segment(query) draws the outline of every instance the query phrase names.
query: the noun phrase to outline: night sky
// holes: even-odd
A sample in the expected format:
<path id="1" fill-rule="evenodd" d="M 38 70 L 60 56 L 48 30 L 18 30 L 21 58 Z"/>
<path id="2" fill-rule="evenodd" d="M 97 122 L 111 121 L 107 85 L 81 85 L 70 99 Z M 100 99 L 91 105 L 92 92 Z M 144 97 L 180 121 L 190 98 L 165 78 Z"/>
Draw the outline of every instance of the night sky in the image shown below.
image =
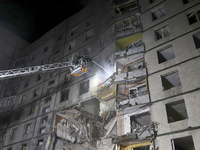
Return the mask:
<path id="1" fill-rule="evenodd" d="M 21 37 L 29 42 L 33 42 L 39 38 L 44 34 L 51 29 L 70 16 L 76 13 L 85 7 L 89 1 L 90 0 L 58 0 L 52 1 L 48 0 L 0 0 L 0 21 L 6 22 L 10 23 L 16 27 L 19 32 L 19 34 Z"/>

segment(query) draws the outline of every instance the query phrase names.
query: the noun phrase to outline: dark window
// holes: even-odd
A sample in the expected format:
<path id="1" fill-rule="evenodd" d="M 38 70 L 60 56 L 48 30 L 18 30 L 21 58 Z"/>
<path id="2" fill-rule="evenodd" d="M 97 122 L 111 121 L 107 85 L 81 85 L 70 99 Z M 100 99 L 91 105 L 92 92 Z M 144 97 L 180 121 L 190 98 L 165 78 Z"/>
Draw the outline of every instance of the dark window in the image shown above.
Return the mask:
<path id="1" fill-rule="evenodd" d="M 152 14 L 153 21 L 162 17 L 165 16 L 166 12 L 164 8 L 164 7 L 160 8 L 159 8 L 153 11 Z"/>
<path id="2" fill-rule="evenodd" d="M 192 136 L 186 136 L 188 137 L 183 137 L 175 139 L 173 139 L 171 140 L 172 144 L 172 149 L 175 150 L 195 150 L 194 144 L 193 141 Z"/>
<path id="3" fill-rule="evenodd" d="M 181 84 L 178 72 L 177 71 L 166 75 L 163 75 L 161 76 L 162 80 L 163 91 L 170 89 L 174 87 L 182 86 L 181 85 Z"/>
<path id="4" fill-rule="evenodd" d="M 122 14 L 129 11 L 134 9 L 137 8 L 137 1 L 136 0 L 129 3 L 127 3 L 123 5 L 121 5 L 115 8 L 115 13 L 118 14 Z"/>
<path id="5" fill-rule="evenodd" d="M 37 77 L 37 81 L 41 80 L 42 75 L 41 77 L 40 73 Z"/>
<path id="6" fill-rule="evenodd" d="M 152 3 L 156 1 L 157 0 L 150 0 L 150 3 Z"/>
<path id="7" fill-rule="evenodd" d="M 25 130 L 24 134 L 27 134 L 25 135 L 29 134 L 30 126 L 30 124 L 28 124 L 25 126 Z"/>
<path id="8" fill-rule="evenodd" d="M 174 49 L 172 46 L 169 46 L 161 50 L 157 51 L 158 59 L 159 64 L 172 59 L 175 58 Z"/>
<path id="9" fill-rule="evenodd" d="M 198 9 L 196 10 L 195 10 L 192 12 L 188 14 L 187 15 L 188 19 L 190 24 L 196 23 L 196 22 L 200 21 L 200 10 Z"/>
<path id="10" fill-rule="evenodd" d="M 137 96 L 137 90 L 135 89 L 131 89 L 129 93 L 130 93 L 130 97 L 133 98 Z"/>
<path id="11" fill-rule="evenodd" d="M 17 111 L 15 114 L 15 120 L 19 120 L 21 116 L 21 111 Z"/>
<path id="12" fill-rule="evenodd" d="M 79 91 L 80 95 L 81 95 L 88 92 L 89 90 L 89 80 L 81 83 L 80 84 L 80 90 Z"/>
<path id="13" fill-rule="evenodd" d="M 46 53 L 48 50 L 48 46 L 44 48 L 43 53 Z"/>
<path id="14" fill-rule="evenodd" d="M 75 35 L 77 32 L 77 28 L 73 29 L 71 32 L 71 36 Z"/>
<path id="15" fill-rule="evenodd" d="M 16 134 L 17 130 L 18 129 L 13 129 L 11 137 L 12 140 L 15 139 Z"/>
<path id="16" fill-rule="evenodd" d="M 33 92 L 33 98 L 38 96 L 39 90 L 40 89 L 35 89 Z"/>
<path id="17" fill-rule="evenodd" d="M 37 141 L 37 146 L 43 145 L 43 139 L 41 139 Z"/>
<path id="18" fill-rule="evenodd" d="M 155 32 L 155 39 L 156 41 L 162 38 L 164 38 L 164 37 L 169 35 L 170 34 L 169 27 L 170 26 L 166 25 L 164 26 L 160 27 L 162 28 L 157 29 L 153 32 Z"/>
<path id="19" fill-rule="evenodd" d="M 29 78 L 28 80 L 26 80 L 24 87 L 24 88 L 28 87 L 30 80 Z"/>
<path id="20" fill-rule="evenodd" d="M 182 0 L 184 4 L 186 4 L 192 1 L 193 0 Z"/>
<path id="21" fill-rule="evenodd" d="M 70 42 L 69 43 L 69 50 L 73 49 L 75 46 L 75 40 L 74 40 Z"/>
<path id="22" fill-rule="evenodd" d="M 35 106 L 31 106 L 30 109 L 29 115 L 30 115 L 34 114 L 35 110 Z"/>
<path id="23" fill-rule="evenodd" d="M 51 101 L 52 97 L 50 96 L 44 99 L 44 103 L 49 103 Z"/>
<path id="24" fill-rule="evenodd" d="M 193 35 L 194 42 L 196 47 L 196 49 L 200 48 L 200 33 L 199 33 L 195 35 Z"/>
<path id="25" fill-rule="evenodd" d="M 166 105 L 166 109 L 167 113 L 168 123 L 174 122 L 186 119 L 188 118 L 186 107 L 184 101 L 185 100 L 181 100 L 179 101 L 174 102 L 167 104 Z"/>
<path id="26" fill-rule="evenodd" d="M 48 116 L 44 117 L 41 119 L 41 124 L 46 123 L 48 119 Z"/>
<path id="27" fill-rule="evenodd" d="M 54 79 L 50 81 L 49 81 L 48 85 L 51 85 L 55 83 L 55 79 Z"/>
<path id="28" fill-rule="evenodd" d="M 24 102 L 26 98 L 26 94 L 23 94 L 20 99 L 19 103 L 23 103 Z"/>
<path id="29" fill-rule="evenodd" d="M 61 91 L 60 102 L 60 103 L 68 100 L 69 90 L 70 89 L 66 89 L 66 90 Z"/>
<path id="30" fill-rule="evenodd" d="M 27 144 L 26 144 L 22 145 L 22 146 L 21 150 L 27 150 Z"/>
<path id="31" fill-rule="evenodd" d="M 12 148 L 8 148 L 7 150 L 12 150 Z"/>

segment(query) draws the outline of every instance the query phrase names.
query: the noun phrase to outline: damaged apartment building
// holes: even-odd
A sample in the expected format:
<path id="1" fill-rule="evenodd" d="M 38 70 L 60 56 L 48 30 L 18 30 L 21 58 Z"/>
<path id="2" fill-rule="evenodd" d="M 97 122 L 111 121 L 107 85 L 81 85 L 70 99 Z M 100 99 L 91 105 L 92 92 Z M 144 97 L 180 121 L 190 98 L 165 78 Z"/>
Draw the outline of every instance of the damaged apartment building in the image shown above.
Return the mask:
<path id="1" fill-rule="evenodd" d="M 52 29 L 35 42 L 29 44 L 4 27 L 0 27 L 1 34 L 0 39 L 3 46 L 0 51 L 0 87 L 1 91 L 0 108 L 0 149 L 5 150 L 196 150 L 200 149 L 200 120 L 198 115 L 200 111 L 200 78 L 200 4 L 199 0 L 94 0 L 93 2 L 76 14 L 68 18 Z"/>

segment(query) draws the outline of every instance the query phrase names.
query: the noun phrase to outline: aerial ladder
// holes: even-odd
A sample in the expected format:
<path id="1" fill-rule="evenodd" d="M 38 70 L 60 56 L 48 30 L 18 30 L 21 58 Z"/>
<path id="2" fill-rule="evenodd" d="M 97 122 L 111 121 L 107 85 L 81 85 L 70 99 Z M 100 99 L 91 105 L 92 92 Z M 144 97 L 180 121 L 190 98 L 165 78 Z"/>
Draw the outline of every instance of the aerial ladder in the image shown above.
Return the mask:
<path id="1" fill-rule="evenodd" d="M 23 76 L 25 76 L 37 73 L 44 73 L 48 71 L 51 71 L 57 69 L 65 68 L 69 68 L 71 72 L 71 74 L 77 77 L 82 75 L 86 73 L 87 71 L 87 63 L 92 59 L 90 59 L 86 56 L 78 54 L 78 55 L 77 59 L 73 61 L 74 57 L 74 55 L 73 53 L 72 59 L 66 62 L 62 62 L 58 63 L 49 64 L 37 66 L 33 66 L 29 67 L 19 68 L 7 70 L 0 71 L 0 80 L 12 78 Z"/>

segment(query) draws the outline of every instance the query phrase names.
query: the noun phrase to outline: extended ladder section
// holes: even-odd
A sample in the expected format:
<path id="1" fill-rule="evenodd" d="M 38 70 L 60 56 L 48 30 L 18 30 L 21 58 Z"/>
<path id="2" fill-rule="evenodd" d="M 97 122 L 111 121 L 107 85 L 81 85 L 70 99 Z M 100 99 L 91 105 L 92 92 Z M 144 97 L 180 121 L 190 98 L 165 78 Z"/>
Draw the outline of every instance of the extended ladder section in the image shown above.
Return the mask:
<path id="1" fill-rule="evenodd" d="M 13 69 L 0 71 L 0 80 L 5 79 L 17 77 L 29 75 L 37 73 L 43 73 L 47 71 L 51 71 L 56 69 L 65 68 L 70 68 L 71 74 L 75 76 L 79 76 L 82 75 L 87 72 L 87 60 L 83 58 L 79 58 L 76 63 L 72 63 L 71 61 L 67 62 L 56 63 L 52 64 L 48 64 L 39 66 L 35 66 L 22 68 Z"/>

